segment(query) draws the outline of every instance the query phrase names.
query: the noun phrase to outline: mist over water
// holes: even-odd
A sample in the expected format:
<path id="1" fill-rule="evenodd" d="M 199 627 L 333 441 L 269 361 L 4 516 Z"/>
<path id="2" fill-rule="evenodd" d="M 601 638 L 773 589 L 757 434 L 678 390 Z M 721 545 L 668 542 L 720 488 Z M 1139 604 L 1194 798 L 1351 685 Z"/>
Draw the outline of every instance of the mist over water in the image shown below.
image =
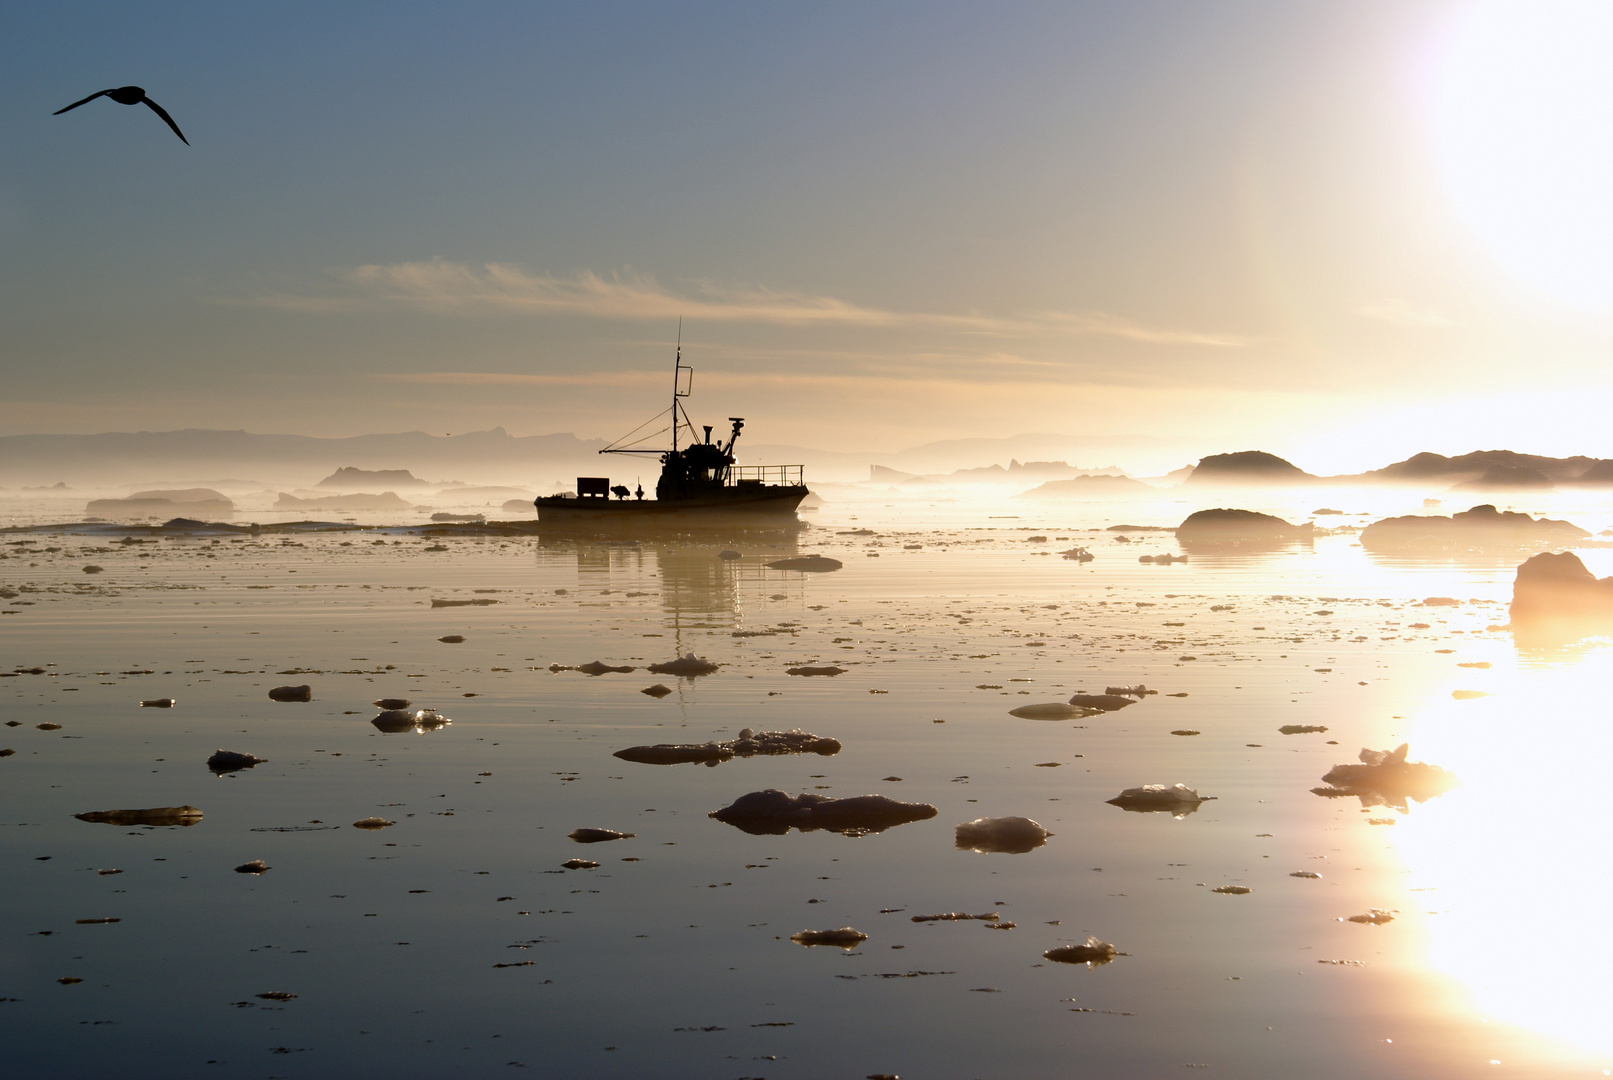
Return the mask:
<path id="1" fill-rule="evenodd" d="M 1232 504 L 1346 527 L 1271 550 L 1187 551 L 1187 562 L 1139 563 L 1180 549 L 1169 532 L 1107 531 L 1112 524 L 1169 525 L 1223 499 L 1173 489 L 1152 500 L 1048 506 L 960 491 L 924 499 L 867 489 L 831 495 L 800 536 L 677 537 L 631 544 L 381 530 L 152 537 L 144 544 L 62 530 L 11 532 L 2 548 L 7 666 L 0 849 L 5 958 L 0 1011 L 20 1071 L 168 1075 L 483 1075 L 522 1066 L 546 1076 L 1133 1076 L 1202 1065 L 1232 1076 L 1577 1075 L 1613 1064 L 1596 1010 L 1605 856 L 1579 839 L 1601 805 L 1583 762 L 1606 758 L 1597 702 L 1610 672 L 1605 640 L 1520 645 L 1505 627 L 1516 553 L 1379 557 L 1361 549 L 1351 527 L 1420 506 L 1424 492 L 1268 492 Z M 754 836 L 706 815 L 767 787 L 839 797 L 873 794 L 936 806 L 937 816 L 857 837 L 823 830 Z M 1331 767 L 1404 742 L 1462 786 L 1404 809 L 1312 794 Z M 841 752 L 659 767 L 613 757 L 631 745 L 703 742 L 795 728 L 841 741 Z M 955 824 L 1007 815 L 1033 818 L 1053 835 L 1020 855 L 958 850 Z M 1138 683 L 1159 691 L 1117 711 L 1051 722 L 1018 718 L 1010 709 Z M 1213 799 L 1180 818 L 1107 805 L 1123 788 L 1182 783 Z M 204 814 L 192 827 L 129 827 L 76 820 L 84 812 L 185 805 Z M 1555 493 L 1521 506 L 1598 530 L 1613 522 L 1613 503 Z M 436 710 L 452 723 L 386 735 L 370 722 L 384 696 Z M 1093 935 L 1119 953 L 1094 969 L 1042 958 Z M 800 947 L 791 935 L 846 926 L 869 935 L 857 948 Z M 683 679 L 644 670 L 690 652 L 721 665 L 714 674 Z M 831 574 L 772 570 L 765 563 L 810 552 L 844 562 Z M 204 763 L 221 747 L 267 760 L 218 777 Z M 940 912 L 997 913 L 996 930 L 979 921 L 912 922 Z M 635 834 L 603 844 L 567 839 L 583 826 Z M 303 682 L 312 702 L 271 702 L 269 688 Z M 1598 575 L 1613 567 L 1595 540 L 1578 550 Z M 550 671 L 596 660 L 632 673 Z M 843 674 L 793 677 L 788 668 L 833 666 Z M 1347 921 L 1375 910 L 1394 915 L 1380 926 Z"/>

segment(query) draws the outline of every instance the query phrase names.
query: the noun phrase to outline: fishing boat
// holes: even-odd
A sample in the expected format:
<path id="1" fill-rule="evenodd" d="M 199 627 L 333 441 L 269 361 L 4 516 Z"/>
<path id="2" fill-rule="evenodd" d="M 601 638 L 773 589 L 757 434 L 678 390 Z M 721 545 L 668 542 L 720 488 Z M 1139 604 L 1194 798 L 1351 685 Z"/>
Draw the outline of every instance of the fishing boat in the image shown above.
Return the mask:
<path id="1" fill-rule="evenodd" d="M 615 529 L 622 526 L 689 528 L 720 526 L 778 528 L 801 524 L 794 512 L 809 492 L 803 481 L 803 465 L 739 466 L 733 450 L 746 421 L 730 416 L 731 430 L 726 441 L 712 438 L 713 425 L 704 425 L 701 439 L 682 402 L 692 394 L 693 369 L 681 361 L 681 341 L 676 352 L 671 407 L 599 452 L 603 454 L 657 455 L 662 469 L 652 498 L 646 498 L 641 484 L 632 490 L 605 477 L 578 477 L 576 493 L 536 498 L 539 525 Z M 670 449 L 649 445 L 670 432 Z"/>

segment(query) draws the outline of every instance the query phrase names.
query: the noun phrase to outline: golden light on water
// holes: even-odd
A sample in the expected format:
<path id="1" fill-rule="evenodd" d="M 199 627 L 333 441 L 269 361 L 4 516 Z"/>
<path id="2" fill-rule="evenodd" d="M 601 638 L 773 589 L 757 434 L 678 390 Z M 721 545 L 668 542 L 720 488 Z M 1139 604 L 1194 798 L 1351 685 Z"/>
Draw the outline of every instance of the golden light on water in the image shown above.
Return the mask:
<path id="1" fill-rule="evenodd" d="M 1459 685 L 1494 692 L 1488 699 L 1432 701 L 1414 733 L 1413 755 L 1457 772 L 1463 786 L 1412 813 L 1392 831 L 1411 876 L 1411 902 L 1431 914 L 1425 918 L 1429 966 L 1462 982 L 1483 1015 L 1557 1039 L 1570 1051 L 1601 1057 L 1613 1054 L 1613 1027 L 1606 1021 L 1607 973 L 1613 965 L 1613 941 L 1607 932 L 1607 899 L 1613 884 L 1606 834 L 1610 790 L 1605 768 L 1613 756 L 1613 735 L 1607 721 L 1607 692 L 1613 664 L 1604 650 L 1576 662 L 1476 673 Z"/>
<path id="2" fill-rule="evenodd" d="M 1460 14 L 1434 72 L 1429 101 L 1436 151 L 1455 207 L 1508 271 L 1553 299 L 1576 306 L 1603 308 L 1613 302 L 1613 205 L 1606 195 L 1613 186 L 1613 69 L 1606 61 L 1613 43 L 1613 6 L 1594 0 L 1481 0 Z"/>

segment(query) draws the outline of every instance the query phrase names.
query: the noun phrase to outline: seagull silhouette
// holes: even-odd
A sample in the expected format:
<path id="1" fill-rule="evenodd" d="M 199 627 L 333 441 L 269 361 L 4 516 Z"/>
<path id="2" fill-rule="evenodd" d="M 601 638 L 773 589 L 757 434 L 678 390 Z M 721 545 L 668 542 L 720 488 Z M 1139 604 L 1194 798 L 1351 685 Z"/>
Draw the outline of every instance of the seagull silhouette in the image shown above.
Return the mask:
<path id="1" fill-rule="evenodd" d="M 142 103 L 150 107 L 188 147 L 188 142 L 170 115 L 160 106 L 148 97 L 144 88 L 137 86 L 125 86 L 100 91 L 57 111 L 54 115 L 59 115 L 103 96 L 109 97 L 114 101 L 124 105 L 133 105 Z"/>

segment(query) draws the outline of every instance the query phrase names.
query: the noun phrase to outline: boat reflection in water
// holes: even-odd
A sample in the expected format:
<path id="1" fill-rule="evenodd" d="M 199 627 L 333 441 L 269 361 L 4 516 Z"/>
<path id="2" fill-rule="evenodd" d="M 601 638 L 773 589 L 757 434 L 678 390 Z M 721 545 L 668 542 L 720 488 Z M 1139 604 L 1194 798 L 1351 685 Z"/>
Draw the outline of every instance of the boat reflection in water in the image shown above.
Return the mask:
<path id="1" fill-rule="evenodd" d="M 798 555 L 797 536 L 803 526 L 788 530 L 727 531 L 716 528 L 696 531 L 640 530 L 644 539 L 622 541 L 573 536 L 545 529 L 540 535 L 539 547 L 551 551 L 572 550 L 580 584 L 610 589 L 611 574 L 620 574 L 631 580 L 642 579 L 646 571 L 660 580 L 659 598 L 670 630 L 695 629 L 735 630 L 741 622 L 746 599 L 757 602 L 800 598 L 804 574 L 770 569 L 765 564 Z"/>

